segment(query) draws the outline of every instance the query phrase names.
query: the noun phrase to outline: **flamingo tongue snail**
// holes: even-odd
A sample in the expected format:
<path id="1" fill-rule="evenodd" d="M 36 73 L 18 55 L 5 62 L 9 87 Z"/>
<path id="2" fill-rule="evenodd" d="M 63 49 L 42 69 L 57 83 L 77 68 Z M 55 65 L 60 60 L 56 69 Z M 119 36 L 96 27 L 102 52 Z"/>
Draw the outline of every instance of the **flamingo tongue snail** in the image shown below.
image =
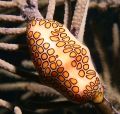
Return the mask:
<path id="1" fill-rule="evenodd" d="M 32 20 L 32 21 L 28 23 L 27 32 L 28 42 L 33 60 L 33 62 L 37 70 L 40 74 L 42 73 L 44 75 L 40 75 L 41 79 L 42 79 L 44 84 L 48 86 L 52 87 L 58 91 L 63 95 L 74 102 L 81 103 L 79 102 L 84 102 L 93 101 L 94 103 L 98 103 L 102 102 L 104 96 L 103 87 L 100 81 L 99 76 L 94 67 L 91 60 L 89 49 L 84 45 L 77 40 L 69 31 L 65 26 L 56 21 L 52 20 L 42 19 L 36 18 Z"/>

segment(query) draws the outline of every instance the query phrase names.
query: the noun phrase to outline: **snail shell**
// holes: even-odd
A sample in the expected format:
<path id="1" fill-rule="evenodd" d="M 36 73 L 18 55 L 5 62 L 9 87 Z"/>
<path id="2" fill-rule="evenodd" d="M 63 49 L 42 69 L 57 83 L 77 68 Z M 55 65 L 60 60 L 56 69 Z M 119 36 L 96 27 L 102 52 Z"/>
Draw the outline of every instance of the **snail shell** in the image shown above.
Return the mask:
<path id="1" fill-rule="evenodd" d="M 94 67 L 91 61 L 89 49 L 84 45 L 77 40 L 69 31 L 65 26 L 54 20 L 40 19 L 37 18 L 28 23 L 27 32 L 28 42 L 32 56 L 33 60 L 33 62 L 37 70 L 41 75 L 40 74 L 41 79 L 45 85 L 52 87 L 58 91 L 63 95 L 68 98 L 68 99 L 78 103 L 92 101 L 96 103 L 98 103 L 102 102 L 104 94 L 103 93 L 103 88 L 99 78 L 99 76 Z"/>

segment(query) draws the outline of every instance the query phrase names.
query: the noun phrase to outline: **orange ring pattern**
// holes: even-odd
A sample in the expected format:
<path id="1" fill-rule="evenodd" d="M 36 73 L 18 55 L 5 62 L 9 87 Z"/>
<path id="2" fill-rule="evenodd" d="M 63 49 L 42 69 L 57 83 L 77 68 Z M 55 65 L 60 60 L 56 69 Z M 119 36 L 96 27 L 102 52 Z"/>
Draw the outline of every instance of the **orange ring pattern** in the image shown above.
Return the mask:
<path id="1" fill-rule="evenodd" d="M 62 93 L 70 99 L 75 101 L 80 102 L 94 99 L 96 95 L 100 94 L 102 90 L 101 89 L 99 86 L 100 85 L 100 81 L 98 77 L 96 77 L 96 73 L 96 71 L 91 69 L 89 69 L 89 58 L 87 55 L 87 50 L 80 45 L 78 44 L 74 41 L 67 35 L 66 31 L 63 26 L 63 25 L 53 20 L 37 19 L 33 19 L 28 25 L 27 29 L 28 33 L 27 33 L 29 45 L 33 56 L 33 61 L 39 73 L 41 74 L 41 70 L 44 75 L 45 76 L 41 77 L 46 84 L 56 89 Z M 79 72 L 78 71 L 78 76 L 82 78 L 85 78 L 92 81 L 88 84 L 87 84 L 83 92 L 83 93 L 82 97 L 79 93 L 80 87 L 79 87 L 75 84 L 79 83 L 76 75 L 76 78 L 69 78 L 69 77 L 71 74 L 67 71 L 64 69 L 63 62 L 59 59 L 58 59 L 56 54 L 55 56 L 55 49 L 51 48 L 50 47 L 51 44 L 47 42 L 44 41 L 44 38 L 41 37 L 41 33 L 37 31 L 30 31 L 30 29 L 34 27 L 37 24 L 35 23 L 39 23 L 39 27 L 42 26 L 43 26 L 47 29 L 54 28 L 54 31 L 51 31 L 51 34 L 49 38 L 51 41 L 56 43 L 56 47 L 61 48 L 63 48 L 63 54 L 68 54 L 72 61 L 70 66 L 76 68 Z M 92 80 L 95 76 L 96 78 L 94 82 Z"/>

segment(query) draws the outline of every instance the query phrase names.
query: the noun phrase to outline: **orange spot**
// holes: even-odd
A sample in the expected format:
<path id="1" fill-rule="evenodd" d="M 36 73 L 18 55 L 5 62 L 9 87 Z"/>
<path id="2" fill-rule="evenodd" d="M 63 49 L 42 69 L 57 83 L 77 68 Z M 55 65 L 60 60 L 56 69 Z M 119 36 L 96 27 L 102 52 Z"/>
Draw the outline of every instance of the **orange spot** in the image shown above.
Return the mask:
<path id="1" fill-rule="evenodd" d="M 82 64 L 80 63 L 78 63 L 77 68 L 77 69 L 81 69 L 82 68 Z"/>
<path id="2" fill-rule="evenodd" d="M 67 80 L 66 79 L 65 83 L 64 83 L 67 88 L 70 88 L 71 86 L 70 82 Z"/>
<path id="3" fill-rule="evenodd" d="M 86 88 L 88 91 L 92 91 L 92 88 L 88 85 L 87 84 Z"/>
<path id="4" fill-rule="evenodd" d="M 64 48 L 72 48 L 72 46 L 70 45 L 65 45 Z"/>
<path id="5" fill-rule="evenodd" d="M 82 57 L 83 56 L 79 55 L 76 57 L 76 61 L 79 61 L 77 62 L 81 61 Z"/>
<path id="6" fill-rule="evenodd" d="M 33 51 L 36 51 L 37 50 L 37 46 L 34 45 L 32 48 Z"/>
<path id="7" fill-rule="evenodd" d="M 79 87 L 77 86 L 73 86 L 72 89 L 74 93 L 78 93 L 79 91 Z"/>
<path id="8" fill-rule="evenodd" d="M 75 44 L 75 41 L 71 40 L 67 43 L 70 44 Z"/>
<path id="9" fill-rule="evenodd" d="M 41 56 L 42 59 L 44 60 L 48 58 L 47 54 L 45 53 L 44 52 Z"/>
<path id="10" fill-rule="evenodd" d="M 43 43 L 44 39 L 42 38 L 38 40 L 37 40 L 36 44 L 37 42 L 37 45 L 41 45 Z"/>
<path id="11" fill-rule="evenodd" d="M 62 73 L 64 69 L 63 67 L 60 67 L 56 70 L 60 73 Z"/>
<path id="12" fill-rule="evenodd" d="M 76 57 L 76 54 L 73 50 L 70 54 L 70 57 Z"/>
<path id="13" fill-rule="evenodd" d="M 66 37 L 65 37 L 61 40 L 65 41 L 69 41 L 70 39 L 70 37 L 68 36 Z"/>
<path id="14" fill-rule="evenodd" d="M 69 79 L 72 84 L 77 84 L 77 80 L 73 78 L 71 78 Z"/>
<path id="15" fill-rule="evenodd" d="M 43 69 L 44 68 L 48 67 L 49 64 L 48 61 L 44 61 L 42 65 Z"/>
<path id="16" fill-rule="evenodd" d="M 88 70 L 86 73 L 86 77 L 89 79 L 91 79 L 96 76 L 96 72 L 93 70 Z"/>
<path id="17" fill-rule="evenodd" d="M 39 23 L 39 25 L 43 25 L 46 21 L 45 20 L 41 20 Z"/>
<path id="18" fill-rule="evenodd" d="M 82 48 L 82 54 L 85 55 L 86 55 L 87 52 L 86 49 Z"/>
<path id="19" fill-rule="evenodd" d="M 53 69 L 53 70 L 57 68 L 55 67 L 57 67 L 55 62 L 50 64 L 51 69 Z"/>
<path id="20" fill-rule="evenodd" d="M 88 56 L 85 56 L 82 61 L 83 63 L 87 63 L 89 59 Z"/>
<path id="21" fill-rule="evenodd" d="M 61 66 L 62 65 L 62 61 L 61 60 L 57 60 L 56 62 L 58 66 Z"/>
<path id="22" fill-rule="evenodd" d="M 56 77 L 58 74 L 56 71 L 52 71 L 51 76 Z"/>
<path id="23" fill-rule="evenodd" d="M 80 77 L 84 77 L 85 76 L 85 72 L 82 70 L 80 70 L 78 74 Z"/>
<path id="24" fill-rule="evenodd" d="M 69 77 L 69 73 L 66 71 L 64 71 L 63 74 L 64 77 L 67 78 Z"/>
<path id="25" fill-rule="evenodd" d="M 68 35 L 65 33 L 61 33 L 60 36 L 62 38 L 66 37 Z"/>
<path id="26" fill-rule="evenodd" d="M 99 89 L 98 88 L 98 85 L 97 85 L 92 88 L 95 90 Z"/>
<path id="27" fill-rule="evenodd" d="M 51 56 L 50 58 L 49 56 L 49 61 L 52 62 L 54 62 L 56 60 L 55 56 Z"/>
<path id="28" fill-rule="evenodd" d="M 32 46 L 35 42 L 34 39 L 30 39 L 30 43 Z"/>
<path id="29" fill-rule="evenodd" d="M 40 66 L 42 63 L 40 57 L 37 61 L 38 66 Z"/>
<path id="30" fill-rule="evenodd" d="M 86 94 L 89 92 L 86 90 L 84 90 L 83 93 Z"/>
<path id="31" fill-rule="evenodd" d="M 91 79 L 96 76 L 94 75 L 87 75 L 85 76 L 89 79 Z"/>
<path id="32" fill-rule="evenodd" d="M 50 40 L 55 41 L 55 42 L 59 40 L 59 37 L 55 36 L 50 36 Z"/>
<path id="33" fill-rule="evenodd" d="M 44 43 L 43 46 L 45 49 L 48 49 L 50 45 L 49 43 Z"/>
<path id="34" fill-rule="evenodd" d="M 29 38 L 33 36 L 33 31 L 29 31 L 31 32 L 28 32 L 28 36 Z"/>
<path id="35" fill-rule="evenodd" d="M 96 85 L 92 82 L 90 82 L 90 86 L 93 86 Z"/>
<path id="36" fill-rule="evenodd" d="M 80 48 L 82 46 L 75 44 L 72 46 L 75 48 Z"/>
<path id="37" fill-rule="evenodd" d="M 56 45 L 57 47 L 61 47 L 65 45 L 65 42 L 59 41 Z"/>
<path id="38" fill-rule="evenodd" d="M 71 63 L 72 66 L 75 67 L 76 67 L 77 64 L 75 60 L 74 59 Z"/>
<path id="39" fill-rule="evenodd" d="M 45 25 L 45 26 L 48 30 L 51 26 L 51 23 L 47 22 Z"/>
<path id="40" fill-rule="evenodd" d="M 96 74 L 94 70 L 89 70 L 85 73 L 90 74 Z"/>
<path id="41" fill-rule="evenodd" d="M 62 51 L 65 53 L 71 52 L 73 49 L 71 48 L 66 48 Z"/>
<path id="42" fill-rule="evenodd" d="M 84 64 L 83 66 L 84 70 L 88 70 L 89 69 L 89 65 L 88 64 Z"/>
<path id="43" fill-rule="evenodd" d="M 39 32 L 35 32 L 33 36 L 34 36 L 35 39 L 39 38 L 41 34 Z"/>
<path id="44" fill-rule="evenodd" d="M 39 48 L 38 46 L 38 50 L 40 54 L 41 53 L 44 51 L 41 45 Z"/>
<path id="45" fill-rule="evenodd" d="M 34 55 L 35 58 L 39 57 L 39 55 L 36 51 Z"/>
<path id="46" fill-rule="evenodd" d="M 32 26 L 35 26 L 36 24 L 36 20 L 32 20 Z"/>
<path id="47" fill-rule="evenodd" d="M 51 55 L 55 53 L 55 51 L 52 47 L 51 49 L 48 49 L 47 52 L 50 56 Z"/>
<path id="48" fill-rule="evenodd" d="M 81 50 L 78 48 L 76 48 L 74 49 L 77 54 L 80 54 Z"/>
<path id="49" fill-rule="evenodd" d="M 52 23 L 53 28 L 57 28 L 59 26 L 55 23 Z"/>
<path id="50" fill-rule="evenodd" d="M 98 85 L 100 84 L 100 81 L 98 77 L 96 77 L 95 84 Z"/>
<path id="51" fill-rule="evenodd" d="M 45 73 L 48 74 L 50 73 L 50 68 L 48 66 L 45 70 Z"/>
<path id="52" fill-rule="evenodd" d="M 59 32 L 61 32 L 61 33 L 65 31 L 65 29 L 63 28 L 59 28 Z"/>
<path id="53" fill-rule="evenodd" d="M 60 75 L 59 77 L 58 75 L 58 79 L 63 82 L 65 79 L 64 77 Z"/>
<path id="54" fill-rule="evenodd" d="M 60 34 L 56 31 L 57 32 L 52 31 L 51 30 L 51 34 L 54 36 L 58 36 Z"/>

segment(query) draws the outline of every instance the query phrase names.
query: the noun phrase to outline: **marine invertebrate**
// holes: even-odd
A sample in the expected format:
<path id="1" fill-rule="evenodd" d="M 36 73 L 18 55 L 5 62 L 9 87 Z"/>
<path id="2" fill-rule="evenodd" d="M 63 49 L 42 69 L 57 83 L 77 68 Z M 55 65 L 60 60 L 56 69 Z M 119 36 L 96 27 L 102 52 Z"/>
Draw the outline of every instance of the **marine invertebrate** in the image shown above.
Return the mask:
<path id="1" fill-rule="evenodd" d="M 53 96 L 56 95 L 56 92 L 51 91 L 48 89 L 45 88 L 42 88 L 41 84 L 46 82 L 47 85 L 51 86 L 50 81 L 51 81 L 51 75 L 49 75 L 49 77 L 47 77 L 47 80 L 45 79 L 44 76 L 47 76 L 47 75 L 44 75 L 44 69 L 46 69 L 46 64 L 48 64 L 46 61 L 44 65 L 45 68 L 42 70 L 40 70 L 41 73 L 39 75 L 33 71 L 35 71 L 30 59 L 30 67 L 32 65 L 32 67 L 33 69 L 30 72 L 27 70 L 30 69 L 27 64 L 23 67 L 22 66 L 16 67 L 17 65 L 14 66 L 13 64 L 14 64 L 13 61 L 9 61 L 8 59 L 5 58 L 6 61 L 2 60 L 2 57 L 0 61 L 0 68 L 4 69 L 10 72 L 20 75 L 17 77 L 17 76 L 15 78 L 18 78 L 19 77 L 21 82 L 21 79 L 23 79 L 23 77 L 25 77 L 27 81 L 33 81 L 39 82 L 39 84 L 36 85 L 35 83 L 30 84 L 30 82 L 26 83 L 26 82 L 20 83 L 15 83 L 13 82 L 13 84 L 12 83 L 0 84 L 0 91 L 7 91 L 7 92 L 12 90 L 29 90 L 22 96 L 22 99 L 28 99 L 28 97 L 33 96 L 33 94 L 37 92 L 40 92 L 40 96 L 42 91 L 42 90 L 45 90 L 46 92 L 43 92 L 45 97 L 46 96 L 46 98 L 50 97 L 52 95 Z M 70 29 L 74 36 L 79 39 L 79 41 L 83 42 L 84 26 L 85 26 L 86 13 L 87 13 L 88 4 L 86 5 L 86 1 L 88 1 L 88 0 L 79 0 L 77 1 L 76 7 L 74 12 L 73 20 L 71 18 L 72 15 L 68 13 L 71 13 L 71 10 L 70 7 L 72 4 L 70 3 L 70 0 L 67 0 L 65 1 L 64 25 L 66 25 L 68 29 Z M 18 9 L 20 9 L 22 16 L 2 15 L 0 16 L 0 22 L 1 20 L 10 22 L 24 22 L 26 19 L 31 20 L 32 17 L 36 17 L 37 18 L 39 17 L 40 18 L 39 21 L 40 21 L 40 19 L 43 19 L 42 15 L 40 14 L 40 12 L 38 11 L 37 0 L 32 1 L 32 0 L 22 0 L 22 2 L 18 0 L 10 1 L 9 4 L 6 4 L 7 2 L 0 1 L 0 7 L 20 7 Z M 0 50 L 9 51 L 13 52 L 13 54 L 15 55 L 14 51 L 17 51 L 20 54 L 20 52 L 19 51 L 23 50 L 27 52 L 29 51 L 27 49 L 25 50 L 26 47 L 27 47 L 27 45 L 24 47 L 24 45 L 21 45 L 17 42 L 18 44 L 0 43 Z M 35 105 L 35 109 L 38 109 L 38 108 L 53 108 L 54 109 L 56 105 L 56 107 L 64 107 L 65 108 L 66 106 L 79 106 L 79 104 L 71 103 L 71 102 L 67 102 L 67 104 L 66 104 L 66 101 L 61 103 L 58 102 L 58 103 L 54 104 L 54 102 L 50 102 L 50 104 L 47 102 L 46 105 L 45 104 L 43 105 L 40 102 L 37 105 Z M 74 59 L 75 57 L 73 56 L 73 57 L 68 56 L 68 58 L 73 59 L 73 61 L 71 63 L 72 68 L 70 67 L 71 70 L 72 68 L 77 69 L 75 71 L 80 71 L 80 74 L 81 74 L 81 72 L 84 74 L 84 71 L 88 70 L 88 65 L 83 66 L 81 64 L 85 63 L 82 61 L 83 58 L 80 60 L 80 58 L 81 56 L 78 57 L 78 58 Z M 94 105 L 100 107 L 101 110 L 103 110 L 104 114 L 112 114 L 117 113 L 112 106 L 104 97 L 103 100 L 99 100 L 99 103 Z M 15 34 L 16 35 L 22 34 L 25 33 L 26 30 L 26 28 L 19 28 L 18 30 L 17 28 L 0 28 L 1 30 L 0 34 L 7 35 L 7 34 L 9 35 L 10 34 L 11 35 Z M 62 84 L 66 84 L 65 81 L 65 79 L 68 80 L 67 82 L 67 86 L 68 84 L 73 87 L 72 84 L 77 84 L 73 86 L 76 86 L 78 84 L 78 81 L 71 79 L 69 80 L 69 77 L 63 77 L 63 75 L 52 78 L 54 80 L 54 78 L 56 83 L 54 88 L 60 87 L 58 82 L 60 82 L 60 79 Z M 74 48 L 72 45 L 74 45 L 74 42 L 72 42 L 73 44 L 70 44 L 71 45 L 71 47 L 65 47 L 65 46 L 61 47 L 58 48 L 62 50 L 63 48 L 67 48 L 67 49 L 64 50 L 65 54 L 63 53 L 63 55 L 70 55 L 71 52 L 74 51 L 75 53 L 72 53 L 72 55 L 79 55 L 81 54 L 82 56 L 85 57 L 82 55 L 82 43 L 79 43 L 79 45 L 81 46 L 79 49 Z M 57 1 L 55 2 L 55 0 L 49 0 L 48 10 L 47 11 L 46 16 L 47 19 L 45 19 L 47 22 L 49 22 L 47 19 L 53 19 L 54 10 L 55 10 L 55 4 Z M 84 100 L 84 97 L 81 97 L 81 101 L 79 96 L 75 97 L 76 94 L 78 94 L 78 93 L 73 94 L 74 96 L 73 97 L 72 96 L 66 95 L 69 99 L 76 102 L 93 101 L 94 100 L 95 103 L 95 100 L 94 99 L 97 99 L 95 97 L 87 97 L 85 96 L 86 99 Z M 62 43 L 62 45 L 68 45 L 68 44 L 65 44 L 71 40 L 71 37 L 65 38 L 65 39 L 61 37 L 60 32 L 58 36 L 57 35 L 55 36 L 56 33 L 51 33 L 51 34 L 54 34 L 55 37 L 60 37 L 58 38 L 60 43 L 58 43 L 58 40 L 54 42 L 54 41 L 52 41 L 52 42 L 57 44 L 55 47 L 59 46 Z M 95 2 L 95 4 L 92 1 L 89 7 L 91 9 L 91 8 L 97 9 L 104 10 L 104 13 L 108 6 L 111 6 L 111 4 L 108 5 L 108 4 L 104 7 L 104 4 L 102 4 L 100 5 L 100 3 L 98 4 Z M 57 60 L 59 58 L 60 59 L 60 55 L 55 57 L 50 55 L 51 57 L 50 56 L 48 60 L 51 67 L 52 68 L 56 67 L 55 64 L 52 64 L 53 63 L 53 60 Z M 72 91 L 73 93 L 72 88 L 67 87 L 67 89 L 62 88 L 64 86 L 66 88 L 66 85 L 65 86 L 64 85 L 61 88 L 58 88 L 59 91 L 62 88 L 62 91 L 64 90 L 64 93 L 60 92 L 65 95 L 66 92 Z M 119 99 L 119 93 L 115 94 L 107 98 L 112 98 L 112 100 L 116 98 L 116 99 Z M 50 45 L 45 43 L 40 46 L 43 46 L 45 51 L 48 50 L 47 47 L 50 47 Z M 65 69 L 55 69 L 57 72 L 60 72 L 59 74 Z M 0 40 L 1 41 L 3 42 L 5 41 L 8 42 L 8 40 L 6 40 L 6 38 L 2 38 Z M 80 70 L 86 66 L 86 67 L 84 71 L 80 71 Z M 105 57 L 103 57 L 103 54 L 100 54 L 101 58 L 105 58 Z M 61 39 L 63 40 L 64 39 L 65 40 L 64 43 L 61 42 Z M 22 105 L 20 104 L 20 108 L 24 111 L 24 109 L 23 108 L 21 108 Z M 61 62 L 59 60 L 58 63 L 59 65 L 61 65 Z M 46 54 L 42 55 L 42 57 L 45 57 L 46 56 Z M 106 79 L 108 79 L 108 74 L 106 75 Z M 9 107 L 10 110 L 14 110 L 11 107 Z M 53 72 L 53 75 L 56 75 L 56 73 L 55 72 Z M 89 52 L 87 52 L 87 56 L 89 55 Z M 80 16 L 78 15 L 79 13 L 82 14 Z M 110 87 L 106 87 L 109 88 L 113 86 L 109 85 Z M 110 91 L 107 89 L 107 91 L 105 90 L 105 92 Z M 52 40 L 56 38 L 52 37 Z M 106 60 L 104 60 L 104 64 L 106 62 Z M 41 65 L 41 68 L 43 68 L 43 65 Z M 86 74 L 85 74 L 84 78 L 86 78 Z M 13 77 L 10 74 L 9 77 Z M 65 31 L 63 33 L 66 33 L 67 31 Z M 9 41 L 11 40 L 8 37 Z M 49 69 L 46 70 L 49 72 Z M 111 89 L 112 90 L 112 93 L 113 93 L 113 89 Z M 12 2 L 12 6 L 10 6 Z M 94 17 L 94 16 L 90 16 L 90 17 Z M 54 21 L 55 23 L 59 23 Z M 104 67 L 104 71 L 105 71 L 105 67 Z M 87 93 L 92 94 L 90 92 Z M 31 100 L 31 102 L 35 100 Z M 98 45 L 95 47 L 100 46 Z M 9 61 L 9 63 L 7 62 L 6 61 Z M 69 63 L 68 61 L 65 62 Z M 101 21 L 101 19 L 98 20 Z M 59 28 L 58 28 L 58 31 L 59 31 Z M 13 37 L 10 38 L 13 39 Z M 89 41 L 89 39 L 86 40 Z M 56 50 L 56 48 L 53 49 Z M 91 52 L 94 52 L 91 50 Z M 42 60 L 44 62 L 45 60 Z M 80 60 L 80 63 L 78 62 Z M 91 74 L 93 76 L 94 74 Z M 91 80 L 93 80 L 94 77 Z M 104 81 L 107 81 L 104 79 Z M 79 95 L 80 95 L 80 92 L 79 92 Z M 71 97 L 74 99 L 71 99 Z M 58 101 L 58 98 L 57 98 L 57 101 Z M 59 99 L 59 101 L 62 101 Z M 1 102 L 4 104 L 4 102 Z M 32 104 L 32 106 L 35 104 Z M 84 106 L 84 104 L 81 105 Z M 35 56 L 38 55 L 36 54 Z M 24 62 L 21 61 L 22 63 Z M 40 69 L 39 67 L 38 70 Z M 58 3 L 56 5 L 58 5 Z M 71 23 L 73 24 L 71 25 Z M 89 36 L 91 35 L 89 34 Z M 98 44 L 100 43 L 98 42 Z M 70 48 L 69 50 L 68 48 Z M 64 61 L 63 63 L 65 63 Z M 41 78 L 42 76 L 43 78 Z M 81 79 L 83 79 L 82 77 Z M 111 80 L 109 79 L 109 81 Z M 56 82 L 56 80 L 58 81 Z M 70 82 L 70 84 L 68 82 Z M 71 82 L 73 83 L 71 84 Z M 114 93 L 116 93 L 115 91 Z M 48 93 L 47 95 L 46 93 Z M 49 96 L 48 94 L 50 94 Z M 93 20 L 92 21 L 90 20 L 92 22 Z M 75 44 L 76 44 L 76 41 Z M 36 50 L 35 48 L 34 49 Z M 85 48 L 88 51 L 87 49 Z M 53 53 L 56 54 L 56 53 Z M 26 59 L 26 58 L 23 58 Z M 57 68 L 58 68 L 58 65 Z M 70 73 L 73 74 L 71 73 L 72 71 Z M 110 72 L 110 71 L 107 71 Z M 73 72 L 74 75 L 74 72 Z M 78 76 L 81 77 L 78 75 Z M 107 85 L 108 85 L 108 82 Z M 68 91 L 65 90 L 68 90 Z M 98 102 L 98 99 L 97 102 Z M 91 104 L 90 102 L 89 103 Z M 14 105 L 13 105 L 14 108 Z M 41 3 L 40 4 L 41 5 Z M 18 40 L 18 38 L 17 39 Z M 81 51 L 81 53 L 80 52 Z M 117 101 L 118 102 L 118 100 Z M 12 105 L 11 103 L 10 103 Z M 30 107 L 29 108 L 30 109 Z M 33 109 L 33 107 L 32 108 Z M 87 108 L 88 109 L 88 107 Z"/>
<path id="2" fill-rule="evenodd" d="M 45 84 L 51 86 L 59 91 L 65 96 L 71 100 L 75 101 L 76 102 L 89 101 L 93 101 L 98 103 L 102 102 L 103 98 L 103 88 L 101 83 L 97 72 L 96 72 L 91 60 L 89 49 L 84 45 L 77 40 L 69 31 L 65 26 L 53 20 L 42 19 L 36 18 L 29 22 L 27 29 L 27 34 L 29 45 L 32 55 L 33 61 L 39 73 L 43 72 L 43 76 L 41 76 L 41 78 Z"/>

